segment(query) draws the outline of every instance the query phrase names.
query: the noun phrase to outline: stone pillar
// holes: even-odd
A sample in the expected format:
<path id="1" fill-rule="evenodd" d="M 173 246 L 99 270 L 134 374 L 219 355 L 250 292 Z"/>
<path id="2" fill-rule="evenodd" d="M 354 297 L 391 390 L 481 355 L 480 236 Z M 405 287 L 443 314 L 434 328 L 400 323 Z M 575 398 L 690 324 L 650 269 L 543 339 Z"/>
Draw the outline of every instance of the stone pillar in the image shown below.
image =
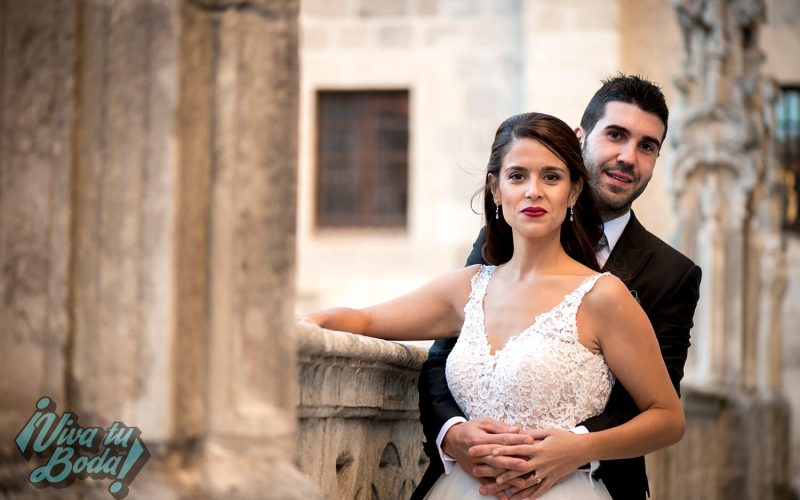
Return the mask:
<path id="1" fill-rule="evenodd" d="M 180 393 L 179 361 L 192 354 L 177 350 L 179 336 L 176 319 L 184 303 L 175 284 L 182 278 L 175 268 L 177 247 L 176 232 L 182 225 L 175 203 L 179 182 L 178 145 L 175 138 L 178 97 L 180 10 L 173 0 L 149 0 L 134 2 L 91 0 L 77 3 L 76 16 L 77 35 L 75 150 L 73 157 L 71 295 L 72 329 L 70 337 L 69 405 L 85 425 L 107 425 L 117 419 L 139 428 L 152 458 L 129 487 L 132 493 L 170 498 L 182 490 L 170 466 L 183 451 L 175 437 L 185 417 L 174 404 Z M 100 483 L 91 493 L 98 498 L 108 494 Z M 80 482 L 70 487 L 80 489 L 87 485 Z"/>
<path id="2" fill-rule="evenodd" d="M 27 2 L 10 2 L 0 0 L 0 479 L 0 490 L 27 488 L 28 467 L 14 447 L 14 438 L 31 414 L 38 396 L 46 394 L 62 402 L 66 400 L 69 339 L 69 290 L 71 197 L 73 141 L 72 135 L 75 50 L 75 6 L 71 0 L 39 0 Z"/>
<path id="3" fill-rule="evenodd" d="M 175 217 L 173 201 L 177 168 L 174 134 L 177 97 L 177 46 L 178 18 L 174 2 L 163 0 L 124 2 L 98 0 L 81 3 L 75 23 L 80 27 L 77 40 L 78 50 L 75 135 L 71 271 L 73 328 L 70 349 L 69 401 L 83 420 L 104 423 L 119 419 L 143 429 L 144 437 L 155 443 L 169 440 L 172 425 L 171 398 L 172 363 L 175 307 L 173 264 Z"/>
<path id="4" fill-rule="evenodd" d="M 0 490 L 27 497 L 54 493 L 34 490 L 26 480 L 31 467 L 13 447 L 14 439 L 44 394 L 54 399 L 58 412 L 77 412 L 81 424 L 106 427 L 118 420 L 139 428 L 152 457 L 129 487 L 132 495 L 155 498 L 319 498 L 319 494 L 293 465 L 296 434 L 296 345 L 292 330 L 298 78 L 297 1 L 164 0 L 0 1 L 0 330 Z M 105 481 L 79 481 L 58 493 L 63 498 L 108 498 Z"/>
<path id="5" fill-rule="evenodd" d="M 210 88 L 202 88 L 193 99 L 205 94 L 211 100 L 203 117 L 208 130 L 192 123 L 185 114 L 184 126 L 193 127 L 191 134 L 209 137 L 210 179 L 208 198 L 208 348 L 206 417 L 208 424 L 203 465 L 205 491 L 218 498 L 314 498 L 318 496 L 293 464 L 296 427 L 296 343 L 291 331 L 293 316 L 294 241 L 296 210 L 297 118 L 298 90 L 297 0 L 243 2 L 223 0 L 205 0 L 185 3 L 186 39 L 201 42 L 191 57 L 193 72 L 210 71 Z M 182 82 L 189 92 L 193 77 Z M 195 113 L 188 102 L 184 112 Z"/>

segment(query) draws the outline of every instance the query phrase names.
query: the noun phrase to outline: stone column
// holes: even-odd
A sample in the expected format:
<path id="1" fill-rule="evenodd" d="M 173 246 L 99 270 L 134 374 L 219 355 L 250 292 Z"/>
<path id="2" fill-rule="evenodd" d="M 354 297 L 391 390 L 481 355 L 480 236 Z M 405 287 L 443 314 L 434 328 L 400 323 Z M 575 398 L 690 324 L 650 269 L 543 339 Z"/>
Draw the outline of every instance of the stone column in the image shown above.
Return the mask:
<path id="1" fill-rule="evenodd" d="M 684 71 L 675 80 L 681 97 L 674 108 L 670 129 L 676 152 L 669 160 L 672 193 L 679 213 L 678 246 L 704 269 L 687 374 L 687 386 L 719 396 L 722 410 L 715 421 L 724 443 L 714 452 L 707 434 L 693 434 L 699 423 L 690 419 L 688 436 L 675 448 L 659 453 L 662 464 L 678 457 L 710 452 L 721 465 L 705 481 L 716 484 L 707 498 L 781 498 L 788 489 L 788 409 L 780 393 L 780 314 L 786 282 L 784 239 L 781 229 L 780 198 L 783 176 L 773 156 L 774 140 L 773 110 L 775 95 L 773 84 L 759 72 L 764 56 L 758 45 L 758 31 L 765 19 L 764 0 L 673 0 L 685 43 Z M 680 474 L 655 482 L 654 494 L 674 490 L 665 497 L 678 498 Z M 684 401 L 691 416 L 693 401 Z"/>
<path id="2" fill-rule="evenodd" d="M 173 264 L 175 217 L 173 199 L 176 186 L 176 146 L 173 135 L 175 128 L 178 18 L 174 2 L 163 0 L 124 2 L 97 0 L 80 3 L 76 24 L 80 27 L 78 41 L 75 146 L 73 170 L 72 299 L 73 329 L 71 338 L 69 392 L 71 405 L 84 420 L 105 423 L 119 419 L 143 429 L 144 437 L 156 442 L 169 440 L 172 424 L 171 397 L 172 363 L 175 307 Z"/>
<path id="3" fill-rule="evenodd" d="M 61 402 L 66 400 L 69 330 L 70 194 L 72 175 L 70 168 L 73 149 L 72 135 L 75 50 L 75 7 L 72 1 L 37 0 L 28 2 L 11 2 L 0 0 L 0 479 L 0 490 L 27 488 L 28 467 L 14 447 L 14 438 L 30 415 L 39 396 L 46 394 Z"/>
<path id="4" fill-rule="evenodd" d="M 193 144 L 203 144 L 201 137 L 209 137 L 210 179 L 208 195 L 208 329 L 206 422 L 203 489 L 214 498 L 315 498 L 319 496 L 293 464 L 296 432 L 296 339 L 292 332 L 295 245 L 298 89 L 297 0 L 262 1 L 199 0 L 185 3 L 185 49 L 191 53 L 191 75 L 210 75 L 210 86 L 193 92 L 191 77 L 182 80 L 187 99 L 183 123 Z M 199 126 L 188 118 L 195 111 L 190 101 L 206 99 L 204 114 L 197 116 L 206 126 Z M 199 41 L 197 48 L 190 47 L 189 40 Z M 187 147 L 185 157 L 197 154 Z"/>
<path id="5" fill-rule="evenodd" d="M 156 498 L 316 498 L 320 496 L 293 464 L 296 435 L 296 353 L 292 308 L 293 294 L 298 65 L 296 1 L 157 0 L 1 1 L 0 13 L 0 355 L 0 490 L 29 497 L 54 493 L 34 490 L 26 480 L 31 468 L 12 447 L 15 437 L 43 394 L 55 399 L 58 412 L 77 412 L 81 424 L 106 427 L 118 420 L 139 428 L 152 457 L 129 487 L 133 495 Z M 80 481 L 59 492 L 63 498 L 108 498 L 107 483 Z"/>

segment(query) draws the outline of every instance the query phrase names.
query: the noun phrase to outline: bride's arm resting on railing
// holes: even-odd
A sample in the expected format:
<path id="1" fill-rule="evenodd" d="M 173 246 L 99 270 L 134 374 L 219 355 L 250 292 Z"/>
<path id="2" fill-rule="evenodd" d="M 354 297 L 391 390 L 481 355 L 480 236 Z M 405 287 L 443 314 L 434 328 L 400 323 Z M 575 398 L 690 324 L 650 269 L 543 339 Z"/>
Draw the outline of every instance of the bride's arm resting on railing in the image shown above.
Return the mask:
<path id="1" fill-rule="evenodd" d="M 447 274 L 407 294 L 381 304 L 360 309 L 338 307 L 308 314 L 305 318 L 326 329 L 356 333 L 367 336 L 389 340 L 421 340 L 445 338 L 457 336 L 463 322 L 463 309 L 470 292 L 470 281 L 479 266 L 470 266 Z"/>

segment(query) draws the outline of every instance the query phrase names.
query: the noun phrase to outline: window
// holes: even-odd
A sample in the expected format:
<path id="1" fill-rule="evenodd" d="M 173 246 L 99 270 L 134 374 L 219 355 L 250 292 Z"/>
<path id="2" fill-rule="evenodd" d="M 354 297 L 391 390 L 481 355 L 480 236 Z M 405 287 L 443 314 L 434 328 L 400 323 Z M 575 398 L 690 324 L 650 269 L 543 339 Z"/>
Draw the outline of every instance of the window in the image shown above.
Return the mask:
<path id="1" fill-rule="evenodd" d="M 408 91 L 319 91 L 317 97 L 317 158 L 316 223 L 318 227 L 405 227 L 407 215 L 408 183 Z"/>
<path id="2" fill-rule="evenodd" d="M 798 217 L 798 198 L 800 194 L 800 87 L 783 87 L 776 108 L 776 133 L 778 153 L 781 162 L 786 170 L 787 186 L 786 208 L 785 213 L 785 228 L 800 232 L 800 217 Z"/>

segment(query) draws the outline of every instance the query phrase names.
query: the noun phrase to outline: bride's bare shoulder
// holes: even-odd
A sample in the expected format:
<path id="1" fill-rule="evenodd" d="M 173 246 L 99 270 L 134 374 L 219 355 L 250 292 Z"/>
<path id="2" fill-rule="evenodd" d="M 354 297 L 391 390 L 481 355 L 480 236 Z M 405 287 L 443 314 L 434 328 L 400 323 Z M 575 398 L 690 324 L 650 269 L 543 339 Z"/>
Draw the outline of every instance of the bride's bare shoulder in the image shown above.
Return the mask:
<path id="1" fill-rule="evenodd" d="M 456 309 L 463 308 L 471 292 L 473 278 L 480 270 L 482 266 L 478 265 L 473 265 L 451 271 L 441 276 L 428 285 L 429 289 L 439 297 L 444 299 L 450 303 Z"/>
<path id="2" fill-rule="evenodd" d="M 637 303 L 626 286 L 620 279 L 613 275 L 609 274 L 605 274 L 598 278 L 591 290 L 586 295 L 583 302 L 589 309 L 607 312 L 621 308 L 638 307 Z"/>
<path id="3" fill-rule="evenodd" d="M 481 269 L 483 266 L 476 264 L 457 269 L 442 276 L 440 279 L 445 286 L 461 287 L 465 287 L 469 288 L 473 279 Z"/>
<path id="4" fill-rule="evenodd" d="M 482 265 L 472 265 L 466 267 L 460 268 L 446 273 L 433 280 L 431 284 L 437 287 L 451 288 L 454 287 L 470 287 L 472 278 L 480 271 Z"/>

